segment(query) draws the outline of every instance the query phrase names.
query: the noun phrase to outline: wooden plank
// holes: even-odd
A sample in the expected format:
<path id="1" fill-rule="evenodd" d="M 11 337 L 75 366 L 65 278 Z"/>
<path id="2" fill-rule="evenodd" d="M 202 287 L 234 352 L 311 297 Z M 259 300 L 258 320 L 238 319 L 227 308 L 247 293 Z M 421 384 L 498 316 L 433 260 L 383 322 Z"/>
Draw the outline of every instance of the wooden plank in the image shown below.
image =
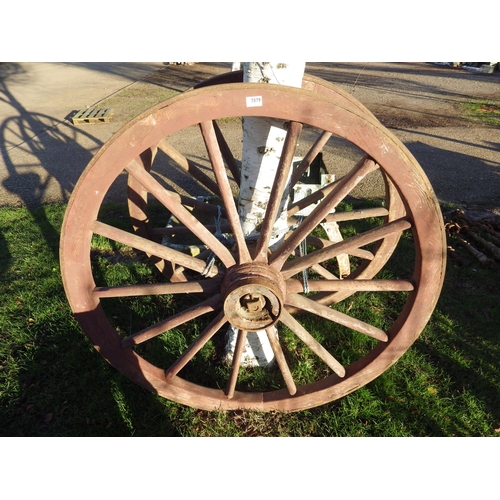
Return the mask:
<path id="1" fill-rule="evenodd" d="M 84 124 L 105 123 L 109 123 L 113 114 L 114 114 L 112 108 L 89 108 L 91 109 L 79 110 L 71 119 L 73 124 Z"/>

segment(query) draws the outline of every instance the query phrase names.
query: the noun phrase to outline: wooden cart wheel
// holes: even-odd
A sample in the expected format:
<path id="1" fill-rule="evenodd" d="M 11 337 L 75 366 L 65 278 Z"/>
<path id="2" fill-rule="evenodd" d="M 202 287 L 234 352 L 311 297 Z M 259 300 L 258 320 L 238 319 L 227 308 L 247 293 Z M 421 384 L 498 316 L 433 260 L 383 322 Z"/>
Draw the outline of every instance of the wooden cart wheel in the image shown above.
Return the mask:
<path id="1" fill-rule="evenodd" d="M 68 205 L 61 234 L 61 269 L 67 297 L 77 320 L 100 353 L 129 379 L 169 399 L 201 409 L 242 409 L 295 411 L 320 405 L 344 396 L 371 381 L 395 363 L 420 334 L 435 307 L 443 281 L 446 245 L 439 206 L 426 176 L 406 148 L 377 121 L 354 107 L 340 104 L 308 90 L 262 84 L 226 84 L 186 92 L 149 110 L 121 130 L 99 151 L 80 178 Z M 240 225 L 230 180 L 213 121 L 243 116 L 275 117 L 289 123 L 283 153 L 257 244 L 248 245 Z M 354 158 L 347 174 L 320 191 L 320 203 L 287 236 L 283 243 L 270 253 L 268 244 L 297 142 L 311 130 L 331 132 L 332 137 L 352 146 L 362 156 Z M 149 237 L 112 226 L 99 219 L 99 211 L 107 193 L 124 171 L 131 176 L 216 256 L 209 267 L 206 261 L 152 241 Z M 177 133 L 199 126 L 210 160 L 211 172 L 202 170 L 218 197 L 218 203 L 198 203 L 203 213 L 212 211 L 226 219 L 232 245 L 214 235 L 211 228 L 186 206 L 197 204 L 180 187 L 176 190 L 156 166 L 158 148 Z M 93 271 L 91 255 L 93 237 L 107 238 L 114 246 L 122 244 L 190 270 L 184 282 L 166 282 L 160 273 L 157 283 L 142 282 L 134 275 L 129 285 L 105 283 Z M 404 216 L 387 221 L 387 212 L 364 212 L 361 226 L 338 243 L 330 243 L 313 231 L 330 215 L 340 220 L 352 216 L 341 208 L 346 197 L 378 170 L 382 171 L 406 207 Z M 207 346 L 224 336 L 230 323 L 239 331 L 236 353 L 248 331 L 267 329 L 279 369 L 270 387 L 263 387 L 262 377 L 252 382 L 253 370 L 240 369 L 238 355 L 230 368 L 218 365 L 215 353 L 201 356 Z M 106 314 L 105 301 L 134 297 L 172 298 L 168 306 L 162 305 L 154 322 L 139 330 L 125 332 L 116 325 L 112 314 Z M 373 260 L 376 245 L 390 236 L 404 234 L 404 242 L 413 245 L 413 259 L 394 277 L 365 278 L 363 262 Z M 370 292 L 376 294 L 394 294 L 394 304 L 401 304 L 382 323 L 361 321 L 342 303 L 342 294 Z M 339 280 L 329 268 L 330 260 L 345 252 L 361 262 L 347 278 Z M 194 337 L 189 346 L 178 351 L 166 349 L 177 328 Z M 301 369 L 301 355 L 313 355 L 322 369 L 310 381 Z M 308 253 L 298 257 L 297 249 L 305 239 Z M 248 106 L 250 98 L 259 96 L 262 107 Z M 306 291 L 303 271 L 311 270 Z M 146 347 L 153 342 L 160 344 L 150 351 Z M 311 328 L 322 321 L 319 333 Z M 171 309 L 179 301 L 181 310 Z"/>
<path id="2" fill-rule="evenodd" d="M 148 192 L 135 176 L 129 175 L 128 180 L 129 195 L 128 206 L 134 229 L 140 235 L 158 241 L 162 239 L 160 234 L 166 235 L 169 231 L 162 231 L 151 226 L 148 205 Z M 353 273 L 353 277 L 373 278 L 383 267 L 395 249 L 399 239 L 399 234 L 392 234 L 379 241 L 373 251 L 373 258 L 364 261 L 354 269 L 350 270 L 350 263 L 347 254 L 337 258 L 339 267 L 337 275 L 343 276 Z M 376 120 L 372 113 L 359 101 L 339 87 L 320 78 L 305 73 L 301 87 L 324 96 L 337 104 L 353 108 L 369 118 Z M 198 166 L 164 142 L 161 147 L 170 158 L 188 172 L 199 184 L 194 186 L 214 192 L 213 183 L 200 171 Z M 381 169 L 385 187 L 385 209 L 378 211 L 385 214 L 385 221 L 389 222 L 403 216 L 405 212 L 404 206 L 396 189 Z M 326 144 L 331 133 L 324 130 L 292 176 L 292 186 L 296 185 L 301 175 L 313 162 Z M 152 260 L 160 271 L 172 281 L 183 281 L 187 280 L 183 267 L 151 255 Z M 202 88 L 221 84 L 240 83 L 244 80 L 242 70 L 217 75 L 198 84 L 193 88 Z M 239 187 L 239 168 L 216 123 L 213 124 L 217 127 L 217 137 L 225 162 Z M 335 294 L 321 293 L 315 299 L 326 305 L 344 299 L 354 292 L 346 290 Z M 143 162 L 145 168 L 150 169 L 156 152 L 154 149 L 149 151 Z M 376 212 L 376 209 L 366 212 L 361 211 L 355 212 L 359 218 L 365 218 Z M 338 235 L 337 222 L 332 221 L 330 234 Z M 191 198 L 196 198 L 196 188 Z M 355 214 L 349 214 L 351 218 Z"/>

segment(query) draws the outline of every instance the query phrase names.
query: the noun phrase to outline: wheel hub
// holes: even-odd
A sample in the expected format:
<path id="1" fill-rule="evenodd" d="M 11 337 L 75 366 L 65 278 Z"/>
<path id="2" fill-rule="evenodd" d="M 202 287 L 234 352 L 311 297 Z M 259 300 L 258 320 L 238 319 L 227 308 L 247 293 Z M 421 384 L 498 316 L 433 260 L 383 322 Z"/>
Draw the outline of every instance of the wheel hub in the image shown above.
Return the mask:
<path id="1" fill-rule="evenodd" d="M 224 311 L 230 323 L 236 328 L 248 331 L 255 331 L 264 329 L 273 325 L 279 320 L 283 306 L 283 299 L 285 295 L 285 284 L 280 274 L 274 271 L 266 265 L 252 263 L 235 266 L 228 271 L 222 285 L 224 300 Z"/>

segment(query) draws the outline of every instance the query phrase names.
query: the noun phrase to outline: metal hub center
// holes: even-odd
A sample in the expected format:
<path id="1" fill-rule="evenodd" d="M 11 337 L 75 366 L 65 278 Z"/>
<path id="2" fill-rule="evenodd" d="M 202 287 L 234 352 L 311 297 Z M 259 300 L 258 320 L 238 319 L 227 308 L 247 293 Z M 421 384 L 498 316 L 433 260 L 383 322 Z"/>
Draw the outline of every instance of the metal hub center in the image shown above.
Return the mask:
<path id="1" fill-rule="evenodd" d="M 266 265 L 251 263 L 229 269 L 223 282 L 222 289 L 225 296 L 224 301 L 224 309 L 226 316 L 232 325 L 240 330 L 253 331 L 265 329 L 275 324 L 279 319 L 283 306 L 283 299 L 285 292 L 285 285 L 281 276 Z"/>
<path id="2" fill-rule="evenodd" d="M 253 294 L 248 294 L 242 297 L 240 301 L 241 308 L 250 314 L 255 313 L 261 313 L 266 305 L 266 301 L 264 296 L 260 294 L 256 293 L 251 293 Z"/>

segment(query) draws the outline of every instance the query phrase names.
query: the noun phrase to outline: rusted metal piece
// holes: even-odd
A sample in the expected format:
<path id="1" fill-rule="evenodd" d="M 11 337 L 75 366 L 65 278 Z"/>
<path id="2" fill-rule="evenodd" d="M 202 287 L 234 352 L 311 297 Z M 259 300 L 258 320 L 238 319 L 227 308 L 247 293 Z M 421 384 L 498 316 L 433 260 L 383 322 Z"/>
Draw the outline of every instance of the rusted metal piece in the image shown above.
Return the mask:
<path id="1" fill-rule="evenodd" d="M 235 328 L 248 331 L 254 331 L 263 330 L 277 324 L 283 309 L 283 302 L 286 291 L 286 284 L 280 273 L 276 272 L 267 265 L 254 260 L 250 263 L 245 263 L 228 269 L 221 285 L 221 289 L 224 297 L 224 309 L 227 319 Z"/>
<path id="2" fill-rule="evenodd" d="M 71 308 L 86 334 L 102 355 L 114 366 L 133 381 L 169 399 L 201 409 L 242 409 L 295 411 L 316 406 L 339 398 L 370 382 L 398 360 L 420 334 L 434 309 L 443 282 L 446 246 L 440 209 L 427 178 L 408 150 L 369 113 L 342 96 L 342 102 L 329 93 L 277 86 L 238 83 L 213 86 L 193 90 L 158 105 L 131 122 L 99 151 L 81 177 L 68 204 L 61 235 L 61 268 L 64 286 Z M 251 243 L 238 236 L 237 223 L 216 146 L 208 126 L 208 145 L 215 171 L 214 182 L 240 249 L 228 248 L 178 203 L 152 175 L 157 147 L 169 136 L 180 130 L 229 116 L 261 116 L 277 118 L 314 128 L 349 142 L 366 153 L 365 158 L 327 192 L 317 208 L 272 251 L 258 263 L 252 257 Z M 183 370 L 188 370 L 190 361 L 214 335 L 223 334 L 229 323 L 240 329 L 241 340 L 250 328 L 266 328 L 284 380 L 283 388 L 266 392 L 246 392 L 237 390 L 239 361 L 234 361 L 225 390 L 191 382 L 182 377 Z M 381 226 L 329 245 L 316 241 L 317 247 L 306 256 L 292 258 L 298 245 L 362 179 L 375 169 L 383 170 L 388 195 L 387 212 L 378 213 L 384 220 Z M 95 286 L 90 257 L 91 241 L 94 232 L 147 252 L 153 262 L 172 263 L 192 271 L 183 272 L 184 283 L 171 283 L 172 288 Z M 163 293 L 206 293 L 211 297 L 200 296 L 197 304 L 125 338 L 118 333 L 105 314 L 100 301 L 110 297 Z M 148 231 L 147 194 L 151 193 L 180 217 L 185 227 L 216 253 L 220 261 L 207 273 L 205 262 L 159 244 Z M 326 306 L 363 290 L 407 294 L 406 302 L 393 324 L 384 331 Z M 133 346 L 208 313 L 215 316 L 186 351 L 171 366 L 155 366 L 139 355 Z M 315 317 L 374 338 L 374 347 L 369 353 L 345 366 L 341 363 L 341 345 L 330 352 L 290 313 L 294 310 L 311 313 Z M 136 234 L 114 228 L 98 220 L 98 213 L 108 191 L 125 168 L 132 176 L 132 216 Z M 330 374 L 304 385 L 297 384 L 275 326 L 286 325 L 325 365 Z M 411 279 L 378 281 L 371 278 L 384 266 L 404 230 L 411 230 L 415 246 L 414 266 Z M 328 269 L 328 261 L 338 253 L 357 252 L 363 261 L 345 280 L 336 279 Z M 304 285 L 294 274 L 310 266 L 324 271 L 317 284 L 311 283 L 310 296 L 304 293 Z M 247 97 L 262 96 L 263 107 L 246 107 Z M 365 212 L 356 216 L 371 217 L 373 212 Z M 281 183 L 277 181 L 276 197 L 281 191 Z M 206 276 L 199 285 L 201 272 Z"/>

